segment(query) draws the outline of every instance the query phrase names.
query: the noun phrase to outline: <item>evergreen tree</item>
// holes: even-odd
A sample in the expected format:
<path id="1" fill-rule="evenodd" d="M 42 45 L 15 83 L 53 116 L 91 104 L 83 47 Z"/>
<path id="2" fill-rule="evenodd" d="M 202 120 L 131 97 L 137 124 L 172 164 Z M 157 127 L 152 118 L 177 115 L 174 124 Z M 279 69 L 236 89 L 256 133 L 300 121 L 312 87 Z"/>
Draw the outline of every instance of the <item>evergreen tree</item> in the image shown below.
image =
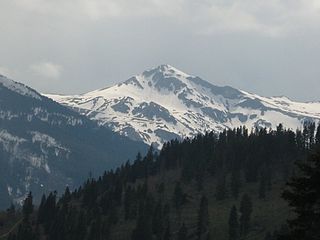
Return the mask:
<path id="1" fill-rule="evenodd" d="M 200 240 L 207 240 L 209 235 L 209 218 L 208 205 L 208 201 L 206 197 L 204 196 L 202 196 L 198 213 L 197 233 L 197 239 Z"/>
<path id="2" fill-rule="evenodd" d="M 141 202 L 139 208 L 139 216 L 136 224 L 136 228 L 133 230 L 132 235 L 132 240 L 148 240 L 152 239 L 153 235 L 152 228 L 152 216 L 151 218 L 152 211 L 150 211 L 150 200 L 147 199 L 146 202 Z"/>
<path id="3" fill-rule="evenodd" d="M 315 133 L 316 127 L 315 122 L 310 122 L 308 125 L 309 137 L 309 141 L 310 147 L 314 145 L 315 141 Z"/>
<path id="4" fill-rule="evenodd" d="M 246 194 L 244 194 L 241 201 L 240 206 L 240 214 L 241 212 L 240 221 L 240 235 L 242 236 L 246 236 L 248 233 L 250 228 L 250 224 L 252 211 L 252 202 L 250 197 Z"/>
<path id="5" fill-rule="evenodd" d="M 125 220 L 126 220 L 130 219 L 134 217 L 132 213 L 132 205 L 133 205 L 135 200 L 134 197 L 134 190 L 130 187 L 132 186 L 128 186 L 125 191 L 124 198 L 124 210 L 125 216 L 124 214 Z"/>
<path id="6" fill-rule="evenodd" d="M 160 201 L 158 202 L 153 215 L 152 224 L 153 233 L 156 235 L 157 239 L 161 240 L 163 236 L 164 228 L 164 216 L 163 211 L 162 204 Z"/>
<path id="7" fill-rule="evenodd" d="M 12 203 L 11 203 L 9 208 L 7 210 L 7 215 L 10 217 L 14 217 L 14 216 L 16 212 L 15 205 Z"/>
<path id="8" fill-rule="evenodd" d="M 239 229 L 238 214 L 237 210 L 235 206 L 234 205 L 231 209 L 229 217 L 229 240 L 238 240 L 239 238 Z"/>
<path id="9" fill-rule="evenodd" d="M 219 200 L 224 200 L 227 196 L 227 190 L 226 181 L 226 177 L 224 173 L 222 173 L 220 177 L 219 176 L 217 180 L 216 191 L 216 199 Z"/>
<path id="10" fill-rule="evenodd" d="M 266 197 L 266 189 L 267 185 L 266 187 L 267 183 L 266 174 L 263 172 L 261 175 L 259 185 L 259 198 L 261 199 L 265 199 Z"/>
<path id="11" fill-rule="evenodd" d="M 66 203 L 70 201 L 71 197 L 71 195 L 69 187 L 67 186 L 65 190 L 65 192 L 63 196 L 63 201 Z"/>
<path id="12" fill-rule="evenodd" d="M 50 193 L 46 200 L 45 205 L 44 203 L 44 208 L 42 222 L 43 220 L 44 227 L 47 233 L 50 229 L 51 225 L 54 221 L 55 217 L 57 213 L 56 202 L 56 192 L 52 193 Z"/>
<path id="13" fill-rule="evenodd" d="M 288 188 L 283 193 L 283 198 L 289 202 L 289 206 L 294 210 L 296 216 L 293 220 L 289 220 L 289 233 L 282 237 L 282 239 L 299 240 L 297 239 L 312 240 L 320 239 L 320 210 L 319 212 L 320 194 L 320 147 L 315 152 L 310 155 L 305 162 L 299 163 L 297 164 L 300 171 L 300 175 L 292 178 L 288 184 Z"/>
<path id="14" fill-rule="evenodd" d="M 320 121 L 317 128 L 315 139 L 315 143 L 317 144 L 320 144 Z"/>
<path id="15" fill-rule="evenodd" d="M 16 234 L 11 232 L 10 233 L 7 239 L 8 240 L 16 240 L 17 238 Z"/>
<path id="16" fill-rule="evenodd" d="M 171 240 L 171 235 L 170 222 L 168 222 L 164 235 L 163 240 Z"/>
<path id="17" fill-rule="evenodd" d="M 187 240 L 188 238 L 188 230 L 185 225 L 184 223 L 183 223 L 179 230 L 178 235 L 178 240 Z"/>
<path id="18" fill-rule="evenodd" d="M 238 199 L 240 189 L 241 185 L 240 171 L 238 170 L 234 170 L 233 172 L 232 170 L 231 179 L 231 183 L 230 185 L 231 191 L 233 198 Z"/>
<path id="19" fill-rule="evenodd" d="M 32 193 L 30 191 L 29 193 L 25 200 L 24 199 L 23 210 L 22 208 L 24 220 L 28 220 L 30 215 L 31 214 L 32 214 L 34 208 L 33 201 Z"/>
<path id="20" fill-rule="evenodd" d="M 44 193 L 41 199 L 41 202 L 38 209 L 37 222 L 39 224 L 43 223 L 45 218 L 45 211 L 46 197 Z"/>
<path id="21" fill-rule="evenodd" d="M 205 171 L 203 170 L 198 170 L 196 176 L 197 189 L 199 192 L 203 190 L 204 178 Z"/>
<path id="22" fill-rule="evenodd" d="M 264 240 L 274 240 L 274 239 L 271 233 L 269 232 L 267 232 L 265 236 Z"/>
<path id="23" fill-rule="evenodd" d="M 39 238 L 37 234 L 33 231 L 31 226 L 29 222 L 25 221 L 23 221 L 22 224 L 19 225 L 16 237 L 15 239 L 18 240 L 38 240 Z"/>
<path id="24" fill-rule="evenodd" d="M 180 209 L 182 206 L 186 201 L 186 197 L 185 193 L 184 193 L 180 182 L 177 182 L 174 190 L 174 195 L 173 199 L 174 205 L 176 209 Z"/>

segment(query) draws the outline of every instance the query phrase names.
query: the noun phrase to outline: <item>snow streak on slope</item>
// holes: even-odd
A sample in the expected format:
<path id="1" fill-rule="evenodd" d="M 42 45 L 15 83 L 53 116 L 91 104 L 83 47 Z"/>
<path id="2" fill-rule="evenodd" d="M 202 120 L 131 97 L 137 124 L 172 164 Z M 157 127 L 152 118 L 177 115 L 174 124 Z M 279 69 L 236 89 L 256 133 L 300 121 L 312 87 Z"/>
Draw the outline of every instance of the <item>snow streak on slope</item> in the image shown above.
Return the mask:
<path id="1" fill-rule="evenodd" d="M 36 99 L 41 100 L 41 95 L 39 94 L 35 91 L 28 87 L 23 84 L 19 83 L 5 77 L 6 76 L 0 75 L 0 85 L 1 85 L 21 95 L 28 96 Z"/>
<path id="2" fill-rule="evenodd" d="M 164 142 L 174 138 L 189 137 L 212 130 L 220 131 L 226 128 L 233 128 L 238 126 L 245 125 L 249 128 L 256 127 L 274 127 L 282 122 L 286 127 L 294 129 L 301 126 L 305 120 L 320 120 L 320 103 L 302 103 L 294 102 L 285 97 L 276 97 L 268 98 L 249 93 L 226 86 L 222 87 L 216 86 L 197 77 L 189 75 L 169 65 L 162 65 L 131 78 L 124 82 L 114 86 L 93 91 L 85 94 L 72 96 L 52 95 L 47 96 L 84 114 L 104 125 L 110 127 L 115 131 L 134 139 L 148 143 L 155 143 L 160 147 Z"/>

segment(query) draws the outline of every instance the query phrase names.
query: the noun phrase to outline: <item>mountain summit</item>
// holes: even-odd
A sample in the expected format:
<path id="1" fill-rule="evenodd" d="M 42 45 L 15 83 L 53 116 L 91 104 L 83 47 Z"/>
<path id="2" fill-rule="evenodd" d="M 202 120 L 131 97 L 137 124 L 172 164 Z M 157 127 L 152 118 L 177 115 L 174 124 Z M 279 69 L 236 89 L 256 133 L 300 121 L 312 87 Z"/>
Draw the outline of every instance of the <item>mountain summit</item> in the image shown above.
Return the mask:
<path id="1" fill-rule="evenodd" d="M 68 106 L 97 121 L 102 125 L 110 127 L 114 131 L 138 141 L 142 141 L 149 144 L 153 143 L 160 147 L 164 142 L 174 138 L 191 137 L 197 134 L 212 130 L 220 131 L 226 128 L 232 128 L 243 125 L 249 128 L 256 127 L 263 127 L 272 128 L 281 123 L 290 128 L 295 129 L 301 127 L 304 121 L 309 120 L 319 121 L 320 117 L 320 103 L 304 103 L 292 101 L 285 97 L 264 97 L 227 86 L 222 87 L 214 85 L 198 77 L 187 74 L 169 65 L 162 65 L 148 70 L 114 86 L 97 90 L 80 95 L 69 96 L 55 95 L 46 95 L 62 104 Z"/>

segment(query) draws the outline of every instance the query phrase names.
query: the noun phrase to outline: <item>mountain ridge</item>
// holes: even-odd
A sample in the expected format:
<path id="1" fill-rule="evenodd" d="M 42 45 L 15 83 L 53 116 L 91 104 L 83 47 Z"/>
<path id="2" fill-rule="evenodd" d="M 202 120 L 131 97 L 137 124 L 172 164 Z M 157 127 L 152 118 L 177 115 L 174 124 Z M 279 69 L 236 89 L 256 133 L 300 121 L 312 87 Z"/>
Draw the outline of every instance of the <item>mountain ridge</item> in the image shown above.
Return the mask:
<path id="1" fill-rule="evenodd" d="M 14 81 L 2 76 L 0 80 L 0 196 L 0 208 L 8 207 L 11 201 L 19 203 L 31 190 L 38 201 L 42 193 L 54 190 L 62 191 L 67 184 L 71 189 L 81 184 L 87 177 L 90 171 L 93 175 L 100 174 L 105 170 L 118 166 L 136 155 L 137 151 L 145 151 L 147 146 L 128 139 L 100 126 L 95 122 L 84 116 L 42 95 L 25 85 Z M 122 145 L 124 149 L 119 149 L 118 145 Z"/>
<path id="2" fill-rule="evenodd" d="M 97 89 L 80 95 L 45 95 L 64 105 L 72 108 L 96 121 L 101 125 L 110 127 L 114 131 L 138 141 L 142 141 L 148 144 L 155 143 L 156 147 L 160 148 L 164 142 L 176 138 L 192 137 L 197 134 L 212 130 L 217 132 L 227 128 L 232 128 L 244 125 L 249 128 L 256 127 L 262 127 L 273 128 L 280 123 L 290 128 L 301 128 L 304 121 L 320 121 L 320 102 L 309 103 L 295 102 L 286 97 L 264 97 L 228 86 L 216 86 L 196 76 L 190 75 L 166 63 L 157 67 L 149 69 L 124 81 L 109 87 Z"/>

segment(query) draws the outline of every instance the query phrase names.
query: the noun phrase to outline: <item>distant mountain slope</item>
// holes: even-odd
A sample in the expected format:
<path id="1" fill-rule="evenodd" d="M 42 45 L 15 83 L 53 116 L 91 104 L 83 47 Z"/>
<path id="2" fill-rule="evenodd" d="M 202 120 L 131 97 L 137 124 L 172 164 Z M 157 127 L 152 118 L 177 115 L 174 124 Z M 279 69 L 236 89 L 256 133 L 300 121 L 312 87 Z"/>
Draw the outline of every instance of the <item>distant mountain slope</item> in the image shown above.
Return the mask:
<path id="1" fill-rule="evenodd" d="M 162 65 L 131 78 L 124 82 L 108 88 L 101 89 L 84 94 L 72 96 L 52 95 L 47 96 L 69 107 L 73 108 L 92 119 L 96 120 L 102 125 L 110 127 L 115 131 L 132 139 L 142 141 L 149 144 L 155 143 L 161 146 L 164 142 L 173 138 L 190 137 L 209 130 L 221 131 L 226 128 L 233 128 L 245 124 L 248 128 L 255 127 L 273 127 L 283 122 L 285 126 L 295 129 L 301 126 L 305 120 L 320 120 L 320 102 L 312 103 L 305 103 L 295 102 L 285 97 L 263 97 L 230 87 L 218 87 L 198 77 L 189 75 L 169 65 Z"/>
<path id="2" fill-rule="evenodd" d="M 105 170 L 119 165 L 128 159 L 134 157 L 138 151 L 144 151 L 148 146 L 119 135 L 106 128 L 101 128 L 94 122 L 76 112 L 57 103 L 22 84 L 15 82 L 0 75 L 0 208 L 7 207 L 11 200 L 18 201 L 24 197 L 27 191 L 33 191 L 34 195 L 39 197 L 39 192 L 65 189 L 66 185 L 72 186 L 80 184 L 91 173 L 95 175 L 100 174 Z"/>

